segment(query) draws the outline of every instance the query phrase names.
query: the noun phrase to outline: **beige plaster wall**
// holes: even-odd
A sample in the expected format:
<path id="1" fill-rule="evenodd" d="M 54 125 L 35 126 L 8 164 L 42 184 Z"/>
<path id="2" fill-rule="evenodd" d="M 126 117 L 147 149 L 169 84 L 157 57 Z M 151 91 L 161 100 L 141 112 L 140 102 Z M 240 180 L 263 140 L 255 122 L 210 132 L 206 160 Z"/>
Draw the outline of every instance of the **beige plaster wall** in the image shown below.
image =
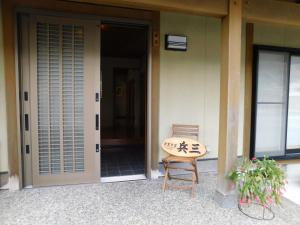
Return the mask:
<path id="1" fill-rule="evenodd" d="M 254 44 L 269 45 L 277 46 L 281 47 L 285 47 L 300 48 L 300 27 L 295 27 L 278 25 L 274 25 L 258 23 L 254 25 Z"/>
<path id="2" fill-rule="evenodd" d="M 220 54 L 221 32 L 221 19 L 165 12 L 161 12 L 161 52 L 160 85 L 159 140 L 161 144 L 164 138 L 170 135 L 170 128 L 173 123 L 190 124 L 198 124 L 200 127 L 200 141 L 208 146 L 209 152 L 205 158 L 216 158 L 218 154 L 219 116 L 220 80 Z M 164 38 L 165 34 L 187 35 L 188 49 L 186 52 L 168 51 L 164 49 Z M 243 95 L 241 95 L 239 150 L 240 155 L 242 153 L 243 121 Z M 241 90 L 243 94 L 244 82 L 244 63 L 242 63 L 243 67 L 242 71 Z M 164 156 L 164 152 L 160 149 L 160 159 Z"/>

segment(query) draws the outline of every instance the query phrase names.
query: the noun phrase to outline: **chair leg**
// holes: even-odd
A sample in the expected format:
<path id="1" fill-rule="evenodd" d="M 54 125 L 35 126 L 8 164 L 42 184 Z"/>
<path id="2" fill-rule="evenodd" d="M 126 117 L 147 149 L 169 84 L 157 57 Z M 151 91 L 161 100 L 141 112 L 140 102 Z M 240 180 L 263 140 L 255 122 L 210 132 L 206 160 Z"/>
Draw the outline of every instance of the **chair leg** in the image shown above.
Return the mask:
<path id="1" fill-rule="evenodd" d="M 196 175 L 194 174 L 196 174 L 195 170 L 192 174 L 192 193 L 191 194 L 193 198 L 195 197 L 195 193 L 196 181 Z"/>
<path id="2" fill-rule="evenodd" d="M 198 169 L 197 160 L 195 159 L 193 164 L 195 164 L 193 166 L 195 170 L 196 177 L 196 181 L 198 185 L 199 183 L 199 176 Z"/>
<path id="3" fill-rule="evenodd" d="M 168 173 L 169 175 L 169 169 L 166 165 L 165 174 L 165 175 L 162 189 L 164 190 L 162 191 L 165 191 L 167 186 L 167 182 L 169 177 Z"/>
<path id="4" fill-rule="evenodd" d="M 163 162 L 163 163 L 165 171 L 166 171 L 166 170 L 170 164 L 170 162 L 164 161 Z M 168 175 L 168 179 L 171 180 L 170 170 L 168 170 L 167 175 Z"/>
<path id="5" fill-rule="evenodd" d="M 192 172 L 192 177 L 191 182 L 192 180 L 191 191 L 191 196 L 194 197 L 195 197 L 196 188 L 198 181 L 199 183 L 197 163 L 196 159 L 191 162 L 193 168 L 191 172 Z M 162 190 L 165 191 L 168 187 L 172 187 L 172 185 L 169 186 L 168 181 L 171 180 L 172 177 L 170 175 L 170 170 L 169 168 L 170 162 L 163 160 L 163 165 L 165 170 L 165 174 L 164 181 L 162 186 Z M 177 188 L 179 187 L 173 186 L 175 189 L 175 187 Z"/>

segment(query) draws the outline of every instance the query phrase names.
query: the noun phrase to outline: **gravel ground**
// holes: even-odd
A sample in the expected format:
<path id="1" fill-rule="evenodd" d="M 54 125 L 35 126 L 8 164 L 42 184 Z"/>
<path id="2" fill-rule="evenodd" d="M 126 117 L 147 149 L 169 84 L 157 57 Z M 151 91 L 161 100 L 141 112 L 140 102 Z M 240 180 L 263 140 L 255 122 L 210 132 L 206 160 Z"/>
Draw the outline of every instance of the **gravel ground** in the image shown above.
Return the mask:
<path id="1" fill-rule="evenodd" d="M 163 193 L 161 189 L 162 179 L 112 183 L 62 186 L 30 189 L 15 192 L 3 191 L 0 192 L 0 224 L 40 225 L 53 224 L 71 225 L 80 224 L 90 224 L 121 225 L 126 224 L 135 225 L 184 225 L 203 224 L 207 225 L 214 224 L 228 224 L 241 225 L 245 224 L 288 225 L 300 225 L 300 207 L 288 200 L 284 199 L 282 206 L 272 208 L 277 216 L 271 221 L 262 221 L 251 219 L 242 214 L 237 208 L 231 209 L 220 208 L 213 199 L 216 182 L 216 174 L 210 173 L 202 173 L 200 183 L 197 190 L 197 195 L 194 199 L 190 197 L 190 191 L 174 190 L 168 190 Z M 255 208 L 250 211 L 255 214 L 262 213 Z"/>

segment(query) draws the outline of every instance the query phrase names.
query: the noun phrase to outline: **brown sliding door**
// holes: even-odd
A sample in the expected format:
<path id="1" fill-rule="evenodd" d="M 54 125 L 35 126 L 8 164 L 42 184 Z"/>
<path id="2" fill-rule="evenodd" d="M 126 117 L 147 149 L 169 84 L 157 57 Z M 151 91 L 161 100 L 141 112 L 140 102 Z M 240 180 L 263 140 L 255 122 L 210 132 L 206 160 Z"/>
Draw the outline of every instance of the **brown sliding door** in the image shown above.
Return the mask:
<path id="1" fill-rule="evenodd" d="M 99 124 L 95 125 L 96 119 L 99 115 L 100 106 L 94 95 L 99 92 L 100 80 L 100 31 L 96 22 L 56 17 L 29 16 L 29 26 L 30 34 L 29 38 L 30 76 L 29 90 L 30 102 L 30 128 L 32 152 L 32 180 L 33 186 L 95 182 L 100 180 L 100 158 L 99 147 L 100 143 Z"/>

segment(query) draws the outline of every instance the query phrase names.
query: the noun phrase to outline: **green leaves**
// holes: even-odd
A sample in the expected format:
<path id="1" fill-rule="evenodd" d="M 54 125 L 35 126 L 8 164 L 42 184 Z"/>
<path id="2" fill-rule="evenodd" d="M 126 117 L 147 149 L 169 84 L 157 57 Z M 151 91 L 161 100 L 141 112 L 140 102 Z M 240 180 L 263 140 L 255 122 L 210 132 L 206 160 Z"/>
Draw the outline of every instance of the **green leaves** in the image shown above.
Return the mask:
<path id="1" fill-rule="evenodd" d="M 240 194 L 241 203 L 243 203 L 255 201 L 260 204 L 265 205 L 269 205 L 273 203 L 279 204 L 281 200 L 282 191 L 285 185 L 285 175 L 283 170 L 275 160 L 271 160 L 265 157 L 261 160 L 255 159 L 251 160 L 244 158 L 239 164 L 236 169 L 229 173 L 228 176 L 229 179 L 236 183 L 238 190 Z"/>

